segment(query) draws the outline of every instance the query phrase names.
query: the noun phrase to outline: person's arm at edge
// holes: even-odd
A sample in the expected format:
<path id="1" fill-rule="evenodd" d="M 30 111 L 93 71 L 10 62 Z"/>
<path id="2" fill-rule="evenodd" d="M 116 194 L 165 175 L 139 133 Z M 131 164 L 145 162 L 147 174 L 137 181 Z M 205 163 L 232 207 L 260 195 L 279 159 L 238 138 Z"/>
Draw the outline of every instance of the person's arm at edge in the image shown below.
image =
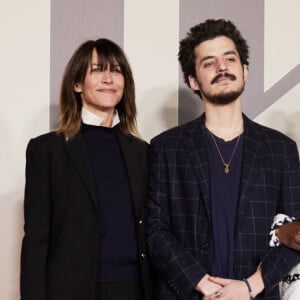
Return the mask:
<path id="1" fill-rule="evenodd" d="M 281 213 L 294 218 L 298 221 L 300 214 L 300 188 L 299 184 L 300 178 L 300 169 L 298 149 L 296 143 L 292 141 L 290 144 L 285 144 L 286 148 L 286 154 L 283 160 L 284 166 L 282 172 L 282 198 L 279 204 L 280 210 L 278 213 Z M 281 246 L 270 249 L 262 259 L 261 266 L 264 285 L 266 290 L 271 289 L 275 286 L 287 275 L 291 268 L 299 262 L 300 253 L 283 245 L 279 245 Z"/>
<path id="2" fill-rule="evenodd" d="M 300 222 L 291 222 L 293 223 L 288 223 L 284 224 L 276 229 L 276 234 L 280 242 L 286 246 L 293 249 L 300 251 Z"/>

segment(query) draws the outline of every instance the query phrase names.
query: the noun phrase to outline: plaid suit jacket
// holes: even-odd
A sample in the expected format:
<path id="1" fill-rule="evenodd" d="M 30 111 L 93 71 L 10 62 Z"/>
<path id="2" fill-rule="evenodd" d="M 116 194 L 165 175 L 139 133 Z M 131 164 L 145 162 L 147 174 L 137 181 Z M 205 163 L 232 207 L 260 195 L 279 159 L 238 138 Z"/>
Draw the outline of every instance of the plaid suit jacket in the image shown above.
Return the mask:
<path id="1" fill-rule="evenodd" d="M 208 264 L 208 243 L 211 230 L 210 185 L 208 156 L 204 126 L 205 114 L 201 117 L 184 125 L 168 130 L 151 140 L 150 161 L 150 184 L 148 206 L 148 242 L 150 258 L 157 271 L 155 287 L 156 291 L 155 299 L 171 300 L 180 299 L 201 299 L 201 295 L 195 291 L 195 287 L 205 273 L 209 273 Z M 270 249 L 268 245 L 270 228 L 274 217 L 279 212 L 299 218 L 300 214 L 300 174 L 298 150 L 295 142 L 279 132 L 259 125 L 243 116 L 244 120 L 242 176 L 236 222 L 234 248 L 234 268 L 236 279 L 242 279 L 252 275 L 261 263 L 265 290 L 256 299 L 279 299 L 278 283 L 299 260 L 299 253 L 284 246 Z"/>

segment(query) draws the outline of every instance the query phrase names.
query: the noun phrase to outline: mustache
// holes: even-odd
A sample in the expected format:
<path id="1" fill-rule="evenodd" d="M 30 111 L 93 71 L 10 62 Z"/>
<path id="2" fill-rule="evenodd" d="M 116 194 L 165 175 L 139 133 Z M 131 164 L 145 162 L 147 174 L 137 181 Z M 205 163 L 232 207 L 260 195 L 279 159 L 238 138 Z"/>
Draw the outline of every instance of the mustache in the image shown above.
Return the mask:
<path id="1" fill-rule="evenodd" d="M 211 84 L 213 84 L 217 82 L 220 78 L 227 78 L 231 80 L 232 81 L 236 80 L 236 76 L 232 74 L 226 73 L 221 73 L 217 75 L 211 82 Z"/>

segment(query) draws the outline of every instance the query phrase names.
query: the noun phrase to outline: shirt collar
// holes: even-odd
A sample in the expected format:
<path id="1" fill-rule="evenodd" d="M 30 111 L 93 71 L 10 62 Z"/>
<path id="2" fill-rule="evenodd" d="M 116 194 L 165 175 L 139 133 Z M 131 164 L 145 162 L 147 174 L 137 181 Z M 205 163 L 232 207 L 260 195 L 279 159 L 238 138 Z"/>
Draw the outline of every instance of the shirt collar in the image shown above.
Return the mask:
<path id="1" fill-rule="evenodd" d="M 84 107 L 82 107 L 81 114 L 82 121 L 84 124 L 96 126 L 101 126 L 100 124 L 103 122 L 104 118 L 97 115 L 93 113 Z M 120 121 L 117 110 L 115 110 L 113 117 L 112 127 L 113 127 L 119 123 Z"/>

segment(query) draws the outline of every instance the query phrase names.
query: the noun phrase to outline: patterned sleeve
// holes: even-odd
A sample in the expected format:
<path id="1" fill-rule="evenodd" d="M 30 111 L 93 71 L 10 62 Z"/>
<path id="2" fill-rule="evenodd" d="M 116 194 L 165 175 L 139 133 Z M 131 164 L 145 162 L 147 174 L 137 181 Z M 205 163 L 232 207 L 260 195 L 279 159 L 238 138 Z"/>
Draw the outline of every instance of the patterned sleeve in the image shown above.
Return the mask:
<path id="1" fill-rule="evenodd" d="M 294 217 L 290 217 L 284 214 L 277 214 L 274 218 L 273 222 L 271 226 L 271 230 L 269 234 L 270 235 L 270 239 L 269 246 L 272 247 L 277 247 L 281 244 L 276 234 L 276 229 L 286 223 L 292 222 L 296 219 Z"/>

